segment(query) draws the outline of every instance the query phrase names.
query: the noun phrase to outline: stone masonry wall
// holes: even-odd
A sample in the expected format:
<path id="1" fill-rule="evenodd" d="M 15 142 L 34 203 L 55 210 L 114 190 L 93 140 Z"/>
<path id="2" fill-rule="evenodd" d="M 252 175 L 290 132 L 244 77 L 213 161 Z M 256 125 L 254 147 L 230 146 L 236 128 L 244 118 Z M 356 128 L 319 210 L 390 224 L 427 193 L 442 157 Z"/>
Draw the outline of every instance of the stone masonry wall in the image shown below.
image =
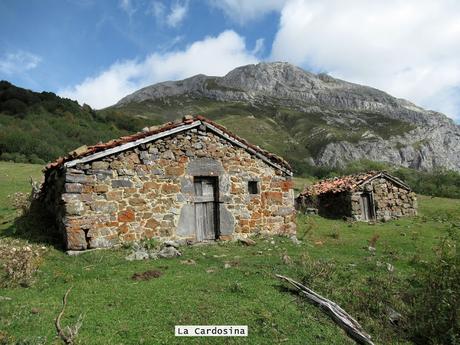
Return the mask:
<path id="1" fill-rule="evenodd" d="M 391 181 L 384 178 L 378 178 L 364 185 L 351 196 L 353 217 L 358 220 L 361 220 L 360 194 L 364 192 L 372 192 L 375 208 L 375 216 L 377 220 L 386 221 L 404 216 L 413 216 L 417 214 L 417 203 L 416 194 L 404 188 L 399 187 Z"/>
<path id="2" fill-rule="evenodd" d="M 64 190 L 61 197 L 65 210 L 60 227 L 64 229 L 67 249 L 81 249 L 111 246 L 123 242 L 155 237 L 163 239 L 195 238 L 193 176 L 218 176 L 219 191 L 220 239 L 230 239 L 260 232 L 267 232 L 275 234 L 296 234 L 293 186 L 291 178 L 240 148 L 231 144 L 226 140 L 200 127 L 119 153 L 85 164 L 81 164 L 66 170 Z M 260 193 L 249 194 L 247 181 L 258 181 Z"/>

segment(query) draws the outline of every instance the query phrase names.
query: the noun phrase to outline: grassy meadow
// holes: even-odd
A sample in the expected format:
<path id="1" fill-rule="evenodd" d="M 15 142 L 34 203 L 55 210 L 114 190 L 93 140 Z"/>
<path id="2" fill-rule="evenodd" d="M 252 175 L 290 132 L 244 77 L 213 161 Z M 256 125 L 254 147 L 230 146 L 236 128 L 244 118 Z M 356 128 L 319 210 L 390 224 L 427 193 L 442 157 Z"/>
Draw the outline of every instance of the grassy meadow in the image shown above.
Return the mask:
<path id="1" fill-rule="evenodd" d="M 229 243 L 181 248 L 182 256 L 174 259 L 131 261 L 124 260 L 131 248 L 94 251 L 78 256 L 69 256 L 51 244 L 36 242 L 26 235 L 17 233 L 13 221 L 16 211 L 11 207 L 8 196 L 17 191 L 28 192 L 29 176 L 40 177 L 41 166 L 0 162 L 0 244 L 23 245 L 29 243 L 34 247 L 43 247 L 38 270 L 29 285 L 0 287 L 0 344 L 60 344 L 53 322 L 61 310 L 63 294 L 72 286 L 62 324 L 73 325 L 81 314 L 83 322 L 77 338 L 79 344 L 355 344 L 323 312 L 292 293 L 274 275 L 283 274 L 303 282 L 322 295 L 335 301 L 357 319 L 378 344 L 416 344 L 405 335 L 404 320 L 408 312 L 404 297 L 405 288 L 412 277 L 435 257 L 435 251 L 448 232 L 458 231 L 460 223 L 460 200 L 419 196 L 419 216 L 385 223 L 370 224 L 346 222 L 302 215 L 298 215 L 298 237 L 303 241 L 299 246 L 286 238 L 256 238 L 256 245 L 247 247 L 236 243 Z M 174 338 L 174 325 L 249 325 L 249 336 L 245 338 Z M 133 274 L 149 270 L 161 271 L 161 277 L 149 280 L 132 280 Z M 395 326 L 388 321 L 387 312 L 388 306 L 403 314 L 401 324 Z M 299 191 L 305 180 L 296 179 L 296 187 Z M 368 249 L 370 244 L 375 248 L 375 252 Z"/>

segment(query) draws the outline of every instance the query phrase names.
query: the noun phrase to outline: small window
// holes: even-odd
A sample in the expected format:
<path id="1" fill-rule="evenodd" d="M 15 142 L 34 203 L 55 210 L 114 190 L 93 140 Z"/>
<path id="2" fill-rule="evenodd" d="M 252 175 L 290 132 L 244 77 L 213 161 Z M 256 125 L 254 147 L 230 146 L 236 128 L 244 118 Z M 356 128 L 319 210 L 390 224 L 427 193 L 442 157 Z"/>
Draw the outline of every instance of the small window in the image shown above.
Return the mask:
<path id="1" fill-rule="evenodd" d="M 257 181 L 248 181 L 248 188 L 249 194 L 259 194 L 259 190 L 258 183 Z"/>

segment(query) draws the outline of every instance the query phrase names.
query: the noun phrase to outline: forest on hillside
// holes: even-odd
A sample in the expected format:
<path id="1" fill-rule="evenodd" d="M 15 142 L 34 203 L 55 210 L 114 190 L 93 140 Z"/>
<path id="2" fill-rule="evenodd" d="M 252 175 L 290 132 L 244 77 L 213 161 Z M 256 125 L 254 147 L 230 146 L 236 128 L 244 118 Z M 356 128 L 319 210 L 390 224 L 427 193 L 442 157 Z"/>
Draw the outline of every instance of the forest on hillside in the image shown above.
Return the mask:
<path id="1" fill-rule="evenodd" d="M 124 117 L 115 112 L 100 114 L 87 105 L 80 106 L 78 102 L 68 99 L 62 98 L 51 92 L 43 92 L 39 93 L 17 87 L 6 81 L 0 81 L 0 160 L 28 163 L 43 164 L 53 160 L 82 145 L 94 144 L 101 141 L 103 142 L 129 133 L 138 131 L 144 124 L 142 120 Z"/>

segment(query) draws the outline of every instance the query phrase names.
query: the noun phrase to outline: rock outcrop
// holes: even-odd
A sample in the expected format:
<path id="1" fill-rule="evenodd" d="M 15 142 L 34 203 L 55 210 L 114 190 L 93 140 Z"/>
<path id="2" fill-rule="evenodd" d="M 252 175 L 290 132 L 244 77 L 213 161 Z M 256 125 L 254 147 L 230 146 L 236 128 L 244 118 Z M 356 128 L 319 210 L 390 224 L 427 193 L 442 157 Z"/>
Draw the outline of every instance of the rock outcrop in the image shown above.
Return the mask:
<path id="1" fill-rule="evenodd" d="M 247 104 L 290 108 L 303 113 L 307 116 L 318 116 L 329 126 L 341 127 L 352 132 L 359 126 L 369 129 L 356 140 L 331 139 L 323 144 L 311 157 L 303 157 L 306 161 L 321 166 L 342 166 L 351 160 L 370 159 L 422 170 L 430 170 L 444 168 L 460 171 L 460 127 L 445 115 L 419 107 L 406 100 L 396 98 L 380 90 L 340 80 L 325 74 L 312 74 L 288 63 L 276 62 L 243 66 L 233 70 L 223 77 L 215 77 L 199 75 L 180 81 L 168 81 L 143 88 L 120 100 L 116 106 L 121 107 L 128 104 L 182 97 L 197 99 L 207 99 L 222 102 L 239 102 Z M 410 125 L 407 129 L 395 133 L 375 132 L 380 122 L 394 121 Z M 318 135 L 325 127 L 314 127 L 308 132 L 299 132 L 292 134 L 297 138 Z M 372 122 L 368 119 L 372 115 Z"/>

